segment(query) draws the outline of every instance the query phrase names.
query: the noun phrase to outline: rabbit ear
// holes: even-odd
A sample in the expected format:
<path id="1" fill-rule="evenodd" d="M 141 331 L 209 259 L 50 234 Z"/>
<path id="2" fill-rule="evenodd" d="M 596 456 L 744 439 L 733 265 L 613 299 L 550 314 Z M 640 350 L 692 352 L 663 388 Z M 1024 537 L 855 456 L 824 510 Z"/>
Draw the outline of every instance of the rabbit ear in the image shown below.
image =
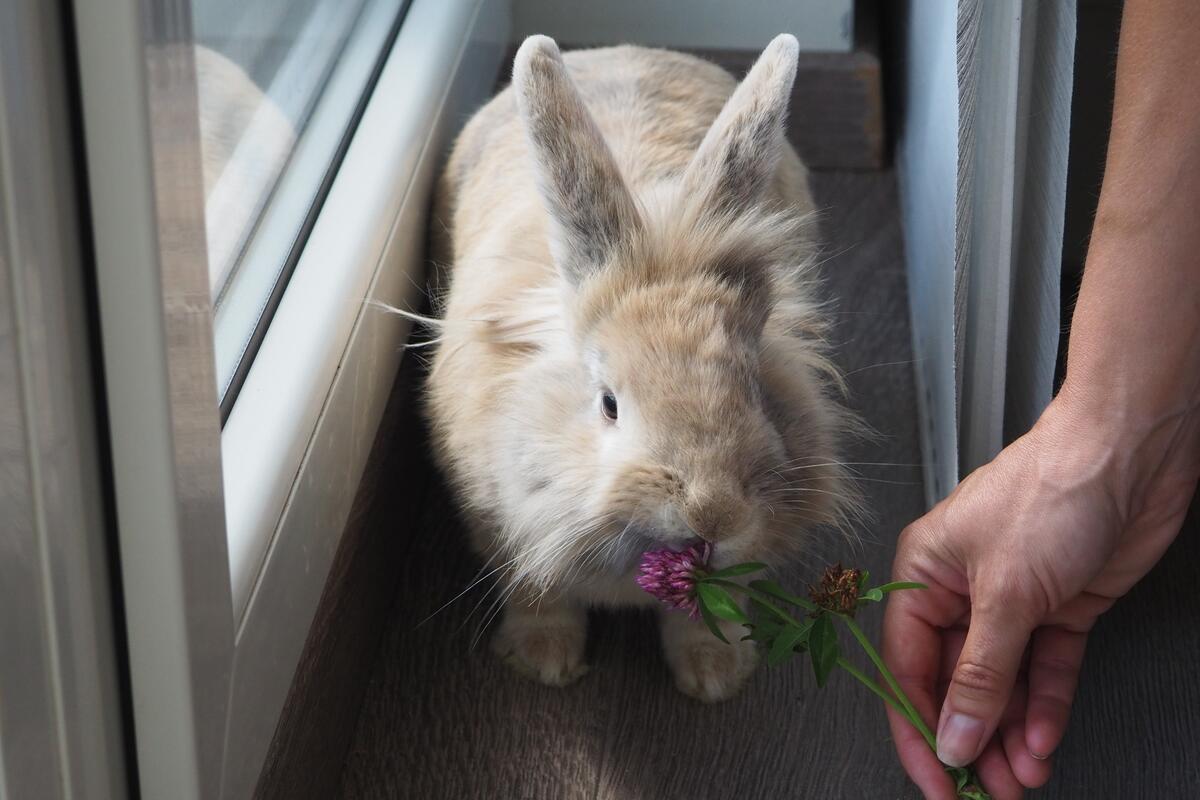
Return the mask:
<path id="1" fill-rule="evenodd" d="M 771 41 L 727 102 L 705 136 L 685 172 L 683 180 L 686 195 L 700 199 L 707 209 L 716 213 L 737 213 L 758 202 L 769 185 L 782 152 L 788 104 L 797 68 L 798 42 L 792 34 L 781 34 Z"/>
<path id="2" fill-rule="evenodd" d="M 531 147 L 541 195 L 551 219 L 551 252 L 560 271 L 575 286 L 604 265 L 640 224 L 635 206 L 611 152 L 568 75 L 556 43 L 546 36 L 530 36 L 523 42 L 514 59 L 513 80 L 519 112 Z"/>

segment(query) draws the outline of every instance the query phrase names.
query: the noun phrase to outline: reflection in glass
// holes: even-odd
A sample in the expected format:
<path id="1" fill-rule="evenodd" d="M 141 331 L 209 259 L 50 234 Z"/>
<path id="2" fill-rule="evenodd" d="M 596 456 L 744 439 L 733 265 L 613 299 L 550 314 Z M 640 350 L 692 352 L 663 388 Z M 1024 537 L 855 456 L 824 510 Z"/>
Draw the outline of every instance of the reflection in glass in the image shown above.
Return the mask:
<path id="1" fill-rule="evenodd" d="M 215 326 L 218 387 L 223 397 L 256 334 L 270 313 L 270 298 L 283 278 L 285 262 L 302 237 L 302 231 L 350 124 L 404 3 L 400 0 L 192 0 L 205 204 L 210 291 L 216 311 Z"/>

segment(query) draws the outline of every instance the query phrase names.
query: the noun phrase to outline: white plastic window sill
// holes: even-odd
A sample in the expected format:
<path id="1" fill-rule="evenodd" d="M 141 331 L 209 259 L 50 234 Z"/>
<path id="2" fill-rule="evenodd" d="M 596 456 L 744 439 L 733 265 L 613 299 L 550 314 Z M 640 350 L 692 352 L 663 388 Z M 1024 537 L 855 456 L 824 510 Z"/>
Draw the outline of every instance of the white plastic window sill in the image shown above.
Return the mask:
<path id="1" fill-rule="evenodd" d="M 222 433 L 222 456 L 234 613 L 241 619 L 294 486 L 298 487 L 313 435 L 357 322 L 364 315 L 381 313 L 365 304 L 379 269 L 408 271 L 408 282 L 419 283 L 420 257 L 405 263 L 382 263 L 396 220 L 409 194 L 466 45 L 465 39 L 482 4 L 481 0 L 416 0 L 409 11 L 318 219 Z M 390 386 L 391 373 L 375 377 Z M 304 490 L 320 492 L 324 487 L 312 486 Z"/>
<path id="2" fill-rule="evenodd" d="M 507 0 L 414 0 L 280 305 L 221 435 L 235 634 L 221 798 L 249 797 L 253 793 L 339 542 L 401 357 L 409 325 L 400 317 L 379 310 L 375 302 L 409 308 L 419 301 L 431 188 L 440 158 L 457 128 L 490 93 L 509 33 Z"/>
<path id="3" fill-rule="evenodd" d="M 303 82 L 326 77 L 319 71 L 312 75 L 294 61 L 305 59 L 327 60 L 337 54 L 314 52 L 311 40 L 318 40 L 327 50 L 339 44 L 342 31 L 354 18 L 339 7 L 319 6 L 268 92 L 268 103 L 279 97 L 288 120 L 303 119 L 301 137 L 287 156 L 287 165 L 273 188 L 241 179 L 244 175 L 274 181 L 274 174 L 258 175 L 254 164 L 280 145 L 271 139 L 278 131 L 255 131 L 246 133 L 207 203 L 210 277 L 216 307 L 214 317 L 214 349 L 219 397 L 223 398 L 242 359 L 254 357 L 246 351 L 286 256 L 339 143 L 402 3 L 395 0 L 376 0 L 367 4 L 348 36 L 346 47 L 332 70 L 310 116 L 292 100 L 306 101 L 314 90 Z M 246 243 L 238 214 L 258 214 L 258 208 L 230 196 L 252 197 L 269 189 L 270 198 L 253 224 L 254 232 Z"/>

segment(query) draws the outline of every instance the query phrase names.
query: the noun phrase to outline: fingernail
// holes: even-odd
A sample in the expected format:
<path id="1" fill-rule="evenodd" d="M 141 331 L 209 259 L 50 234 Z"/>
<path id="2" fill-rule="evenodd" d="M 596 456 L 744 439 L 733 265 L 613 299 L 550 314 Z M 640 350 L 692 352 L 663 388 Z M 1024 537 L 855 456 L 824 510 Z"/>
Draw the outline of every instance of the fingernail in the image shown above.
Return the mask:
<path id="1" fill-rule="evenodd" d="M 951 713 L 941 723 L 937 737 L 937 755 L 940 761 L 949 766 L 962 767 L 970 763 L 979 749 L 984 731 L 984 723 L 980 720 L 958 713 Z"/>
<path id="2" fill-rule="evenodd" d="M 1049 757 L 1049 755 L 1045 755 L 1030 751 L 1030 755 L 1035 759 L 1041 761 L 1047 760 Z"/>

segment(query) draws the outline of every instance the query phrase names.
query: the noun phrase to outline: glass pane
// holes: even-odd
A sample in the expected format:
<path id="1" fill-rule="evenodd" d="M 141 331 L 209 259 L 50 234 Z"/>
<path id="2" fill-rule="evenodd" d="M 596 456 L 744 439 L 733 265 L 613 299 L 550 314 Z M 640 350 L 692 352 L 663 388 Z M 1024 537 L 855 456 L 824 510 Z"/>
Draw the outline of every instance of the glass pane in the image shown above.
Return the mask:
<path id="1" fill-rule="evenodd" d="M 266 324 L 287 272 L 324 188 L 398 21 L 405 0 L 192 0 L 203 168 L 210 286 L 214 305 L 218 389 L 223 399 L 253 350 L 256 334 Z"/>

